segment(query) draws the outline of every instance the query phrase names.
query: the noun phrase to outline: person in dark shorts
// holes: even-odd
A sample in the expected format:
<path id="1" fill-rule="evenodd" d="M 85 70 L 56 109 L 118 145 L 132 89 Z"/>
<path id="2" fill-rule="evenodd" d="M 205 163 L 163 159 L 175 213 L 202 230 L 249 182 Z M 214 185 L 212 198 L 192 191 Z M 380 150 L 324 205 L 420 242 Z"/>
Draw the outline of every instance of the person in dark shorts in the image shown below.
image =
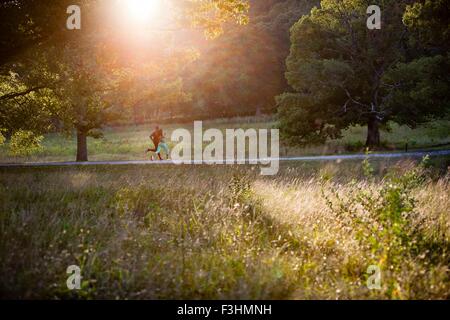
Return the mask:
<path id="1" fill-rule="evenodd" d="M 163 131 L 158 125 L 154 128 L 156 129 L 151 133 L 150 138 L 152 141 L 154 145 L 154 148 L 152 149 L 148 149 L 147 152 L 157 152 L 159 145 L 163 137 Z M 162 159 L 161 154 L 159 151 L 158 156 L 161 161 Z"/>

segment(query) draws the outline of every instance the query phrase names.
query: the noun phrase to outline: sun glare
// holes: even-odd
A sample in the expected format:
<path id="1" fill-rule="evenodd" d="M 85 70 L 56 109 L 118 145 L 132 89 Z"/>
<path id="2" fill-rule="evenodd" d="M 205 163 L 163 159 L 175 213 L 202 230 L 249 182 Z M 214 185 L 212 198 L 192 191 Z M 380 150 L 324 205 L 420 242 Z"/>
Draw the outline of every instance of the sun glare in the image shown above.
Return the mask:
<path id="1" fill-rule="evenodd" d="M 122 6 L 125 11 L 124 13 L 127 15 L 129 20 L 136 23 L 151 23 L 154 19 L 158 18 L 158 16 L 161 10 L 161 0 L 122 0 L 121 2 Z"/>

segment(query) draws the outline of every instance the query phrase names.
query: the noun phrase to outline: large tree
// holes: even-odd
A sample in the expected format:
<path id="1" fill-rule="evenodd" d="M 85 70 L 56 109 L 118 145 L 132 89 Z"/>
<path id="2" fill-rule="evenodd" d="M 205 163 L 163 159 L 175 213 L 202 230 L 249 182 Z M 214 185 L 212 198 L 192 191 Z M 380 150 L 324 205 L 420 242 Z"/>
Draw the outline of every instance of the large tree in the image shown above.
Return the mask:
<path id="1" fill-rule="evenodd" d="M 342 130 L 354 125 L 364 125 L 368 127 L 366 145 L 372 147 L 380 146 L 380 127 L 391 120 L 413 126 L 428 120 L 434 115 L 442 115 L 448 104 L 445 99 L 448 94 L 448 77 L 438 66 L 449 68 L 443 57 L 426 58 L 428 60 L 416 60 L 419 54 L 417 48 L 411 47 L 411 32 L 403 22 L 405 10 L 412 1 L 322 0 L 320 8 L 313 9 L 310 15 L 305 16 L 291 28 L 291 53 L 287 60 L 287 80 L 294 90 L 278 97 L 280 124 L 284 136 L 297 143 L 306 143 L 340 137 Z M 381 30 L 369 30 L 366 24 L 368 17 L 367 8 L 375 3 L 382 8 L 382 23 Z"/>
<path id="2" fill-rule="evenodd" d="M 121 79 L 120 73 L 108 65 L 110 56 L 104 54 L 101 47 L 90 39 L 80 39 L 75 43 L 68 43 L 62 48 L 58 48 L 59 52 L 46 51 L 48 55 L 55 57 L 55 61 L 46 63 L 49 69 L 55 76 L 56 80 L 51 86 L 52 92 L 59 98 L 59 105 L 55 113 L 62 124 L 61 129 L 69 134 L 75 131 L 77 139 L 77 161 L 88 161 L 87 144 L 87 136 L 97 138 L 101 136 L 101 129 L 110 121 L 117 118 L 119 113 L 114 107 L 115 91 Z"/>
<path id="3" fill-rule="evenodd" d="M 140 74 L 128 74 L 128 80 L 118 79 L 114 64 L 103 63 L 97 49 L 108 47 L 109 41 L 103 39 L 115 39 L 120 33 L 115 26 L 104 19 L 103 11 L 115 4 L 111 0 L 57 1 L 16 0 L 0 2 L 0 25 L 2 32 L 0 38 L 0 107 L 1 121 L 8 122 L 14 112 L 19 113 L 33 102 L 35 107 L 46 106 L 35 102 L 40 94 L 59 98 L 59 108 L 54 112 L 45 112 L 38 109 L 40 115 L 52 117 L 56 114 L 62 122 L 65 130 L 76 130 L 78 144 L 77 161 L 87 161 L 87 136 L 91 135 L 98 136 L 98 130 L 109 121 L 116 112 L 112 112 L 118 101 L 124 100 L 119 97 L 121 85 L 117 82 L 134 82 L 140 84 L 139 76 L 146 78 L 152 77 L 141 74 L 145 68 L 139 68 Z M 231 20 L 243 25 L 247 22 L 248 0 L 172 0 L 176 12 L 171 28 L 190 27 L 199 27 L 210 37 L 216 37 L 223 32 L 222 25 Z M 71 31 L 66 29 L 66 9 L 69 4 L 81 4 L 83 23 L 82 31 Z M 38 129 L 36 120 L 29 123 L 15 123 L 9 130 L 14 131 L 23 128 L 41 132 L 48 127 L 46 120 Z M 45 52 L 43 59 L 36 59 L 38 69 L 19 67 L 32 56 L 34 52 Z M 116 50 L 106 54 L 113 57 L 120 54 L 127 45 L 111 49 Z M 143 98 L 150 96 L 147 90 L 141 91 L 137 85 L 131 92 L 140 92 Z M 122 74 L 135 68 L 131 65 L 121 64 Z M 136 52 L 145 51 L 148 46 L 143 37 L 141 43 L 144 49 L 138 47 Z M 178 82 L 171 79 L 165 86 L 173 89 Z M 158 83 L 165 82 L 168 77 L 162 74 Z M 27 72 L 34 74 L 41 74 L 42 77 L 28 77 Z M 84 47 L 85 43 L 91 43 L 90 48 Z M 150 33 L 160 30 L 144 30 Z M 49 82 L 48 75 L 55 76 Z M 39 69 L 44 72 L 35 72 Z"/>

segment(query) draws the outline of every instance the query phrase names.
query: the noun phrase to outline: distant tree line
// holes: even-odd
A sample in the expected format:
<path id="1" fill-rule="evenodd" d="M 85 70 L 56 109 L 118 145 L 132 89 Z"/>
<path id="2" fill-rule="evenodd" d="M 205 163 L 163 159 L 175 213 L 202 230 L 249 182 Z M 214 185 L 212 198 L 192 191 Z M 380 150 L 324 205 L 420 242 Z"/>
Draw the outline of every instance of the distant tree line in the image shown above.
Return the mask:
<path id="1" fill-rule="evenodd" d="M 212 119 L 222 117 L 251 116 L 266 113 L 276 113 L 275 97 L 289 88 L 285 76 L 286 68 L 285 61 L 290 49 L 289 36 L 290 27 L 304 15 L 308 13 L 320 1 L 308 0 L 250 0 L 249 22 L 246 26 L 229 25 L 225 33 L 213 40 L 206 39 L 193 30 L 173 34 L 176 49 L 193 46 L 199 56 L 181 72 L 182 88 L 187 95 L 184 100 L 155 103 L 151 100 L 146 101 L 132 110 L 132 117 L 122 122 L 144 123 L 155 120 L 178 121 L 191 121 L 195 119 Z"/>

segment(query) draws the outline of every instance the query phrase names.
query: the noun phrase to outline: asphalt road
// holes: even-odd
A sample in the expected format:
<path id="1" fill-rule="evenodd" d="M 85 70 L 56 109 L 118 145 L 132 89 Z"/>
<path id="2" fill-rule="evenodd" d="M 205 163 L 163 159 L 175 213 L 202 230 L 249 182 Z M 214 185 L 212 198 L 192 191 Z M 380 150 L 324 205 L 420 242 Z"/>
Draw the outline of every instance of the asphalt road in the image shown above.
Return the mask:
<path id="1" fill-rule="evenodd" d="M 84 162 L 53 162 L 31 163 L 0 163 L 0 168 L 27 167 L 47 167 L 70 166 L 88 166 L 111 165 L 172 165 L 176 164 L 172 160 L 158 161 L 138 161 L 106 161 Z M 278 160 L 282 162 L 319 161 L 353 160 L 363 159 L 367 158 L 367 154 L 351 154 L 349 155 L 338 155 L 316 156 L 288 157 L 261 159 L 258 159 L 258 163 L 273 161 Z M 420 158 L 429 155 L 430 157 L 450 155 L 450 149 L 446 150 L 426 151 L 419 151 L 403 153 L 373 153 L 368 156 L 370 158 L 383 158 L 387 159 L 394 158 Z M 212 162 L 204 161 L 205 162 L 192 161 L 191 164 L 207 164 Z"/>

